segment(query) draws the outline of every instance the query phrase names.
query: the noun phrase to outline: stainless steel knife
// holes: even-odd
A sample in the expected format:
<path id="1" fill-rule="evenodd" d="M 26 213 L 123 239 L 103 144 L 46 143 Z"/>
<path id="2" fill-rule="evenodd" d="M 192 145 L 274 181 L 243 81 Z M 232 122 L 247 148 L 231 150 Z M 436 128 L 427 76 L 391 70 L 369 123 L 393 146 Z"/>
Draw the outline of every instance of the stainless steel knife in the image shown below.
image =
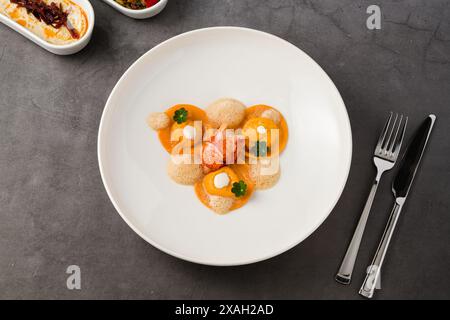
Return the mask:
<path id="1" fill-rule="evenodd" d="M 395 199 L 395 203 L 379 245 L 371 265 L 369 266 L 365 280 L 359 292 L 363 297 L 372 298 L 374 294 L 375 288 L 385 256 L 403 206 L 407 197 L 423 155 L 427 143 L 436 120 L 436 116 L 432 114 L 427 117 L 415 134 L 403 158 L 398 172 L 393 182 L 392 189 Z"/>

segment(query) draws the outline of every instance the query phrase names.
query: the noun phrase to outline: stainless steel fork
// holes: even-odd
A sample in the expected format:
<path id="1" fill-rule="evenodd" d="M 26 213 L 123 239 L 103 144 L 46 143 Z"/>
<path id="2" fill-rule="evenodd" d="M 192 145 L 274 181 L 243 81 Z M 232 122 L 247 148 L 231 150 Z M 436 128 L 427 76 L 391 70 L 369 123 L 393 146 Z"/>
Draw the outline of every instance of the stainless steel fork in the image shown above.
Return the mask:
<path id="1" fill-rule="evenodd" d="M 408 122 L 408 118 L 397 114 L 393 118 L 393 113 L 391 112 L 378 141 L 374 153 L 373 161 L 377 169 L 377 173 L 364 208 L 353 236 L 335 279 L 338 283 L 346 284 L 350 284 L 354 266 L 360 245 L 367 221 L 375 196 L 382 174 L 387 171 L 393 168 L 395 164 L 399 154 Z"/>

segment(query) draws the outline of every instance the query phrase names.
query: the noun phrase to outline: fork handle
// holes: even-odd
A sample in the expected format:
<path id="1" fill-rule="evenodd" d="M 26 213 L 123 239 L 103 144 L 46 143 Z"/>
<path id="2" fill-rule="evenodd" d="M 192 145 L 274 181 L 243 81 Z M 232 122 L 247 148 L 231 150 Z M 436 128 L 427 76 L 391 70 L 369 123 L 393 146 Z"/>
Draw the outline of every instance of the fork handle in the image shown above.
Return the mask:
<path id="1" fill-rule="evenodd" d="M 378 172 L 377 177 L 375 178 L 367 200 L 365 206 L 361 215 L 357 226 L 342 262 L 339 270 L 335 278 L 338 283 L 345 284 L 350 284 L 353 270 L 359 249 L 362 238 L 366 225 L 368 218 L 375 196 L 378 187 L 382 172 Z"/>
<path id="2" fill-rule="evenodd" d="M 389 244 L 393 234 L 404 203 L 404 198 L 397 198 L 393 208 L 386 227 L 379 245 L 377 249 L 376 253 L 366 275 L 366 277 L 360 289 L 359 294 L 367 298 L 372 298 L 374 294 L 375 289 L 383 262 L 386 255 Z"/>

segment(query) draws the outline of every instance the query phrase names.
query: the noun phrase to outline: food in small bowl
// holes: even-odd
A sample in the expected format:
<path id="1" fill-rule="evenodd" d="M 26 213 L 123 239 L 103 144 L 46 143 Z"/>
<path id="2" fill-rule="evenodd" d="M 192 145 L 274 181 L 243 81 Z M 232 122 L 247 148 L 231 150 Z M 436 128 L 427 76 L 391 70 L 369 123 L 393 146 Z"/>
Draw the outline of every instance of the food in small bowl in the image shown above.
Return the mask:
<path id="1" fill-rule="evenodd" d="M 172 107 L 163 112 L 155 112 L 150 114 L 147 119 L 147 124 L 154 130 L 158 132 L 159 139 L 165 150 L 171 154 L 167 169 L 169 177 L 178 184 L 193 186 L 198 199 L 207 207 L 219 214 L 224 214 L 244 206 L 251 198 L 254 191 L 268 189 L 276 185 L 280 177 L 279 156 L 286 146 L 288 137 L 287 123 L 281 113 L 276 109 L 266 105 L 258 105 L 247 108 L 243 103 L 237 100 L 227 98 L 218 100 L 208 106 L 205 110 L 189 104 L 179 104 Z"/>
<path id="2" fill-rule="evenodd" d="M 114 0 L 118 3 L 124 7 L 135 10 L 140 10 L 152 7 L 157 4 L 160 0 Z"/>
<path id="3" fill-rule="evenodd" d="M 121 13 L 131 18 L 136 19 L 146 19 L 155 16 L 160 13 L 164 9 L 168 2 L 168 0 L 102 0 L 106 3 Z"/>
<path id="4" fill-rule="evenodd" d="M 51 44 L 60 45 L 65 45 L 73 43 L 82 38 L 86 33 L 88 29 L 88 19 L 86 13 L 81 6 L 74 2 L 69 0 L 0 0 L 0 13 L 21 25 L 42 39 Z"/>

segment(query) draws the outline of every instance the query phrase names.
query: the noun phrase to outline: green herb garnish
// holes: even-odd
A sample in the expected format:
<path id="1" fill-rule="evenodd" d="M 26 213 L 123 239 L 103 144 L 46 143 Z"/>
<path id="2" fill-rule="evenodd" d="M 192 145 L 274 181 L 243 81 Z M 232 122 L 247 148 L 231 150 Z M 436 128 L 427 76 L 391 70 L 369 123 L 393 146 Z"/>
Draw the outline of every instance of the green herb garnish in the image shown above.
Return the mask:
<path id="1" fill-rule="evenodd" d="M 245 195 L 247 190 L 247 186 L 245 182 L 242 180 L 241 180 L 238 182 L 233 183 L 233 186 L 231 191 L 235 194 L 236 197 L 241 197 Z"/>
<path id="2" fill-rule="evenodd" d="M 270 149 L 267 145 L 266 141 L 256 141 L 256 142 L 250 150 L 250 151 L 254 156 L 259 157 L 265 157 L 269 151 Z"/>
<path id="3" fill-rule="evenodd" d="M 182 123 L 187 121 L 188 113 L 188 112 L 185 108 L 181 108 L 177 110 L 176 110 L 174 114 L 173 119 L 175 121 L 179 124 L 183 124 Z"/>

